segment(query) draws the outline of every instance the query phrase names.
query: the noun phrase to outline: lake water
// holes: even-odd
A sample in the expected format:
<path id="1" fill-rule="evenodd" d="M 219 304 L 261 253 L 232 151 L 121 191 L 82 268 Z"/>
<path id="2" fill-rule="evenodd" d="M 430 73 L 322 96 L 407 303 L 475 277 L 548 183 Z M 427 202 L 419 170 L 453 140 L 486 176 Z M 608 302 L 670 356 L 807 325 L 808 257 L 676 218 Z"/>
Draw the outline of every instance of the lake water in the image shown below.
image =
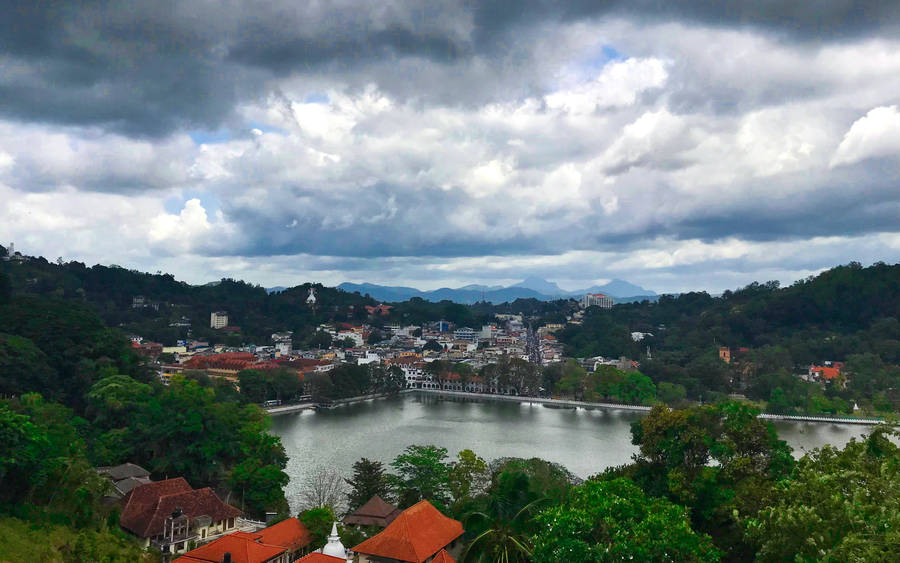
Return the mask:
<path id="1" fill-rule="evenodd" d="M 453 458 L 461 449 L 471 449 L 488 461 L 500 457 L 538 457 L 562 464 L 575 474 L 583 478 L 609 467 L 629 462 L 636 449 L 630 442 L 630 424 L 644 415 L 635 411 L 613 410 L 557 409 L 523 403 L 463 400 L 430 396 L 406 395 L 400 397 L 372 400 L 318 412 L 308 411 L 272 417 L 272 432 L 280 437 L 289 457 L 287 472 L 292 479 L 285 491 L 293 512 L 299 509 L 299 492 L 304 476 L 320 467 L 333 468 L 348 477 L 353 463 L 363 457 L 388 463 L 408 445 L 432 444 L 447 448 Z M 842 446 L 854 437 L 866 434 L 870 427 L 855 425 L 793 423 L 775 422 L 780 436 L 794 448 L 796 454 L 827 444 Z"/>

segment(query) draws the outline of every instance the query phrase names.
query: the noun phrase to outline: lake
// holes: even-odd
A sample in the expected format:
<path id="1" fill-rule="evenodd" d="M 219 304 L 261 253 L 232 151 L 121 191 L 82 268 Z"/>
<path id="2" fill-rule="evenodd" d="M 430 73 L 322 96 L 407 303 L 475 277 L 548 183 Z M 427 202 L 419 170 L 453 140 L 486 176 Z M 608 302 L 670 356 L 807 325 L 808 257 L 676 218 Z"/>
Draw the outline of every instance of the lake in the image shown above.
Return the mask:
<path id="1" fill-rule="evenodd" d="M 500 457 L 538 457 L 561 464 L 583 479 L 608 467 L 627 463 L 637 448 L 630 443 L 630 424 L 642 416 L 639 412 L 619 410 L 558 409 L 524 403 L 465 400 L 411 394 L 392 398 L 371 400 L 322 411 L 309 411 L 272 417 L 272 432 L 280 437 L 289 457 L 287 472 L 291 478 L 286 494 L 294 513 L 299 509 L 299 492 L 304 475 L 321 467 L 333 468 L 346 476 L 351 475 L 353 463 L 363 457 L 388 463 L 408 445 L 432 444 L 447 448 L 453 458 L 461 449 L 471 449 L 488 461 Z M 795 449 L 795 455 L 826 444 L 840 446 L 868 432 L 869 426 L 779 422 L 774 423 L 780 436 Z"/>

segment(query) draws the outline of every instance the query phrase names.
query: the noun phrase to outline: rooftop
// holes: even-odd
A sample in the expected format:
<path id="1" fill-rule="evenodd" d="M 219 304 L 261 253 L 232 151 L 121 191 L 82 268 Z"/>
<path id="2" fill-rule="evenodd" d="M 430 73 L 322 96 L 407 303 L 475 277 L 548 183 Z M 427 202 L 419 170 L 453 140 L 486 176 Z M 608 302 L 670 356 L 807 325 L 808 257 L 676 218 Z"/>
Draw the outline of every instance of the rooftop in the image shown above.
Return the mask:
<path id="1" fill-rule="evenodd" d="M 191 519 L 201 516 L 209 516 L 214 522 L 242 515 L 240 510 L 224 503 L 211 488 L 192 489 L 185 479 L 180 477 L 137 486 L 127 493 L 122 502 L 123 506 L 119 525 L 140 537 L 148 538 L 161 533 L 165 520 L 176 508 L 180 508 Z"/>
<path id="2" fill-rule="evenodd" d="M 442 514 L 427 501 L 423 500 L 404 511 L 380 533 L 364 541 L 352 549 L 354 552 L 413 563 L 422 563 L 461 536 L 464 531 L 461 523 Z"/>

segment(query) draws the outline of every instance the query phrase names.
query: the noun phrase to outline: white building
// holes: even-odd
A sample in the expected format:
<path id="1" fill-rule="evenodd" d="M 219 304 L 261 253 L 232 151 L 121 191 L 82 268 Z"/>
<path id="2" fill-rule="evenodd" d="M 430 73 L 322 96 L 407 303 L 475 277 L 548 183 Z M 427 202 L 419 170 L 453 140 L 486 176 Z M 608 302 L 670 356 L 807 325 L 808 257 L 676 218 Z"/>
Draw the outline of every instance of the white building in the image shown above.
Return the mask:
<path id="1" fill-rule="evenodd" d="M 363 337 L 360 333 L 353 331 L 347 330 L 338 332 L 335 336 L 336 341 L 341 341 L 347 338 L 351 339 L 354 343 L 354 347 L 361 347 L 364 342 Z"/>
<path id="2" fill-rule="evenodd" d="M 271 336 L 276 351 L 282 355 L 289 355 L 292 351 L 292 337 L 293 333 L 290 331 L 285 331 L 287 332 L 273 333 Z"/>
<path id="3" fill-rule="evenodd" d="M 492 340 L 497 336 L 498 332 L 498 328 L 494 325 L 482 325 L 482 328 L 479 334 L 479 338 L 483 340 Z"/>
<path id="4" fill-rule="evenodd" d="M 581 302 L 582 308 L 587 308 L 591 306 L 597 306 L 603 308 L 612 308 L 614 304 L 613 300 L 605 294 L 599 293 L 589 293 L 582 297 Z"/>
<path id="5" fill-rule="evenodd" d="M 458 340 L 464 340 L 472 342 L 477 342 L 478 337 L 476 332 L 472 328 L 468 327 L 463 327 L 457 329 L 454 333 L 454 338 Z"/>
<path id="6" fill-rule="evenodd" d="M 227 312 L 223 311 L 219 311 L 213 312 L 211 314 L 210 326 L 214 329 L 220 329 L 228 326 L 228 317 Z"/>
<path id="7" fill-rule="evenodd" d="M 363 357 L 357 358 L 357 365 L 365 365 L 373 363 L 377 363 L 381 361 L 381 357 L 376 353 L 367 351 Z"/>

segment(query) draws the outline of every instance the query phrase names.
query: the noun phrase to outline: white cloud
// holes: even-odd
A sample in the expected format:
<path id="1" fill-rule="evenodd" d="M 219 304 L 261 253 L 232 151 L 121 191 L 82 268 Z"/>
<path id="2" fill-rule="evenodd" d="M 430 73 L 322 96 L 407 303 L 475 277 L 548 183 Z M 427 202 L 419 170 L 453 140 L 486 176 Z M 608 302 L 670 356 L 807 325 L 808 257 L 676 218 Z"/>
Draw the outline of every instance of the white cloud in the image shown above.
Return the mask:
<path id="1" fill-rule="evenodd" d="M 868 158 L 900 155 L 900 112 L 896 105 L 873 108 L 863 117 L 854 122 L 839 145 L 831 161 L 831 167 L 842 165 L 851 164 Z"/>
<path id="2" fill-rule="evenodd" d="M 663 163 L 675 157 L 692 142 L 686 137 L 687 125 L 685 118 L 671 114 L 666 109 L 662 110 L 644 113 L 636 120 L 623 128 L 621 133 L 600 158 L 599 163 L 608 170 L 615 170 L 650 162 Z"/>
<path id="3" fill-rule="evenodd" d="M 664 62 L 655 58 L 631 58 L 620 62 L 613 61 L 605 65 L 601 73 L 596 79 L 571 89 L 554 92 L 544 97 L 548 107 L 565 111 L 574 114 L 589 114 L 599 109 L 633 105 L 637 100 L 639 94 L 649 89 L 662 87 L 668 77 Z"/>
<path id="4" fill-rule="evenodd" d="M 194 198 L 187 201 L 179 214 L 160 213 L 151 222 L 148 233 L 151 242 L 170 253 L 190 251 L 200 238 L 211 233 L 213 227 L 207 217 L 206 211 L 199 199 Z"/>

